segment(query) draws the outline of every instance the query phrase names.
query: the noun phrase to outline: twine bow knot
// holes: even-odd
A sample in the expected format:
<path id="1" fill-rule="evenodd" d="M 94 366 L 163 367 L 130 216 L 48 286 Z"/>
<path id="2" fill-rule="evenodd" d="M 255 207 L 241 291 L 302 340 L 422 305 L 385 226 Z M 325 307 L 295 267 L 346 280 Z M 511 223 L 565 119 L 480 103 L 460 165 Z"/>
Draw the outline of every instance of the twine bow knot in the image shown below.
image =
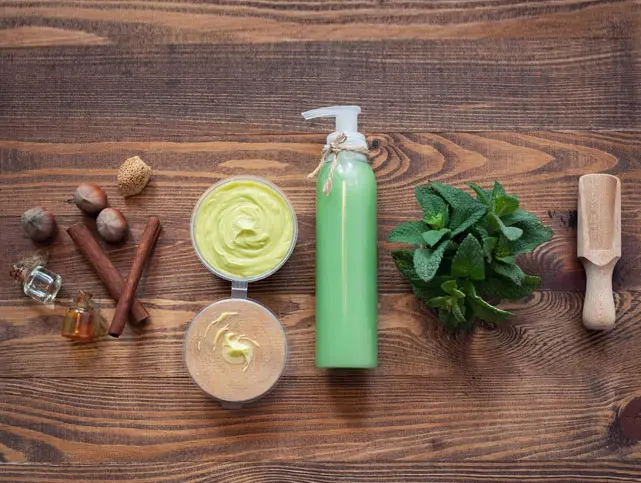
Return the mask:
<path id="1" fill-rule="evenodd" d="M 360 153 L 369 156 L 369 150 L 360 146 L 354 146 L 346 145 L 347 137 L 342 131 L 338 136 L 327 145 L 323 147 L 322 154 L 319 163 L 313 172 L 307 176 L 311 179 L 316 178 L 328 157 L 332 156 L 330 169 L 322 190 L 325 195 L 330 195 L 332 188 L 332 180 L 338 165 L 338 154 L 342 151 L 347 151 Z"/>

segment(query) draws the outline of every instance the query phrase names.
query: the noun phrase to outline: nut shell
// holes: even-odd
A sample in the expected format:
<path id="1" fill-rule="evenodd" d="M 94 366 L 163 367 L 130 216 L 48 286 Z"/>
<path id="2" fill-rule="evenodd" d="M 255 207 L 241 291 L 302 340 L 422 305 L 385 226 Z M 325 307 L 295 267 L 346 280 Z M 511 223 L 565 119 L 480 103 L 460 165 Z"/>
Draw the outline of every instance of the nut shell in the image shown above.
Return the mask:
<path id="1" fill-rule="evenodd" d="M 145 187 L 149 181 L 152 173 L 152 168 L 148 165 L 137 155 L 126 160 L 119 169 L 117 177 L 117 181 L 118 187 L 124 197 L 132 196 L 140 193 Z"/>
<path id="2" fill-rule="evenodd" d="M 37 241 L 45 241 L 52 237 L 56 230 L 56 223 L 55 216 L 47 209 L 43 207 L 34 207 L 23 213 L 21 217 L 21 223 L 24 230 L 31 239 Z"/>
<path id="3" fill-rule="evenodd" d="M 97 218 L 96 223 L 97 230 L 100 236 L 107 242 L 114 243 L 121 241 L 127 235 L 128 227 L 127 221 L 121 211 L 113 208 L 106 208 L 101 211 Z"/>

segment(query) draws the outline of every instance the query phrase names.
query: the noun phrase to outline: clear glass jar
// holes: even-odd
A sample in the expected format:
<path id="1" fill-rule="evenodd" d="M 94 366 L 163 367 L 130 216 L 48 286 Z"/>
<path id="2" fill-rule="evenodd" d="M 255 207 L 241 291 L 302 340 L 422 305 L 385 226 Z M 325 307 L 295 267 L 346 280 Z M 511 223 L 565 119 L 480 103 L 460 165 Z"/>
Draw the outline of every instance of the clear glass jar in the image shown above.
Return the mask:
<path id="1" fill-rule="evenodd" d="M 23 285 L 24 294 L 36 301 L 43 304 L 53 304 L 62 284 L 62 280 L 61 276 L 47 269 L 41 265 L 37 265 L 31 269 L 27 267 L 14 265 L 11 273 L 15 280 Z"/>
<path id="2" fill-rule="evenodd" d="M 75 301 L 72 307 L 67 310 L 63 320 L 61 334 L 62 336 L 75 341 L 91 341 L 99 335 L 98 326 L 98 318 L 96 317 L 95 308 L 92 301 L 92 293 L 81 292 Z"/>

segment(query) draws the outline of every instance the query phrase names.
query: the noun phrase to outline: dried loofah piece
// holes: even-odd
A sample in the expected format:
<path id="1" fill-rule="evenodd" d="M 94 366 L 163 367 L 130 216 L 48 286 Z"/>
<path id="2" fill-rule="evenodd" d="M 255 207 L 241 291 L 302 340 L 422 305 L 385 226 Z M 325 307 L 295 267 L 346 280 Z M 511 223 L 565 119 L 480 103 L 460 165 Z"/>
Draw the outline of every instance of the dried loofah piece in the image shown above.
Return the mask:
<path id="1" fill-rule="evenodd" d="M 118 188 L 125 197 L 133 196 L 141 192 L 148 183 L 152 173 L 152 168 L 148 165 L 137 155 L 126 160 L 119 169 L 117 177 Z"/>

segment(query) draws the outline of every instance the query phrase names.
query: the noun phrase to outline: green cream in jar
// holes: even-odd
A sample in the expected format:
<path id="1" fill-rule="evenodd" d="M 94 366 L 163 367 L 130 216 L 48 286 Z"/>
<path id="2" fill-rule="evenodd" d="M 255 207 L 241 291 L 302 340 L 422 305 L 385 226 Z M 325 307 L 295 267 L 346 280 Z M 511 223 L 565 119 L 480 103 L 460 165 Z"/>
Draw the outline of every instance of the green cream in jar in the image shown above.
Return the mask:
<path id="1" fill-rule="evenodd" d="M 203 261 L 221 275 L 236 279 L 250 279 L 270 272 L 279 267 L 290 254 L 295 235 L 295 217 L 289 203 L 276 188 L 263 181 L 245 178 L 230 180 L 215 186 L 203 196 L 197 207 L 192 224 L 192 233 L 197 251 Z"/>

